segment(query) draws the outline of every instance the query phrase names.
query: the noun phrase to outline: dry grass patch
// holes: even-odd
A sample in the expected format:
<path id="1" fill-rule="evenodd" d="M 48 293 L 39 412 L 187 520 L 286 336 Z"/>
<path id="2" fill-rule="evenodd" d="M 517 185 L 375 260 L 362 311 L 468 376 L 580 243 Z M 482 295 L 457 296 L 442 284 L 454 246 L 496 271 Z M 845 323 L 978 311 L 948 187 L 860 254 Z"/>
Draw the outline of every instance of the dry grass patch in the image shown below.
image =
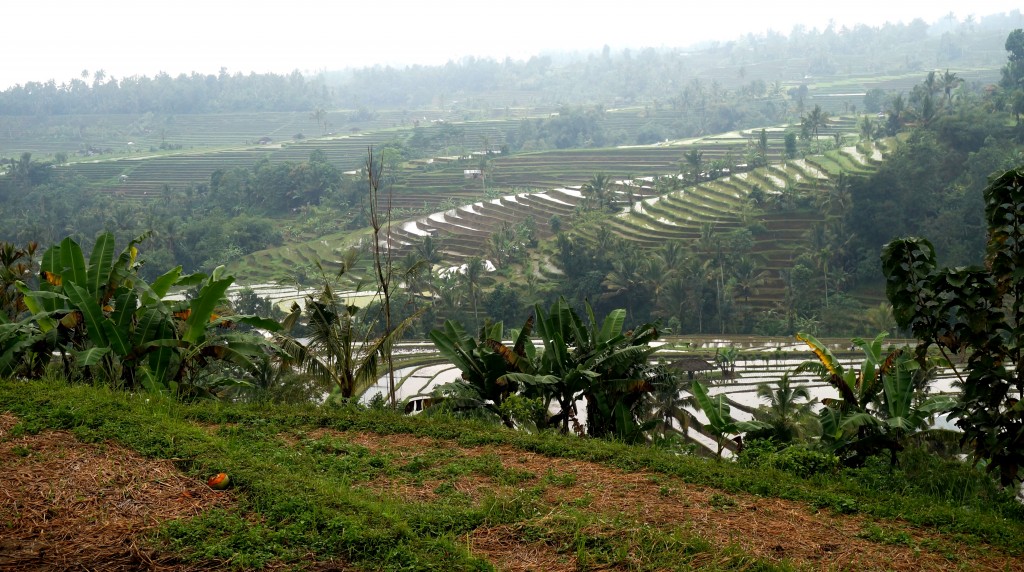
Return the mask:
<path id="1" fill-rule="evenodd" d="M 515 528 L 508 526 L 497 526 L 486 528 L 479 528 L 470 535 L 469 542 L 470 551 L 475 555 L 486 559 L 499 570 L 506 572 L 571 572 L 577 570 L 576 557 L 558 554 L 552 547 L 540 541 L 528 542 L 521 539 Z"/>
<path id="2" fill-rule="evenodd" d="M 206 566 L 192 568 L 178 564 L 173 556 L 163 555 L 141 545 L 142 538 L 150 529 L 168 520 L 193 517 L 212 507 L 229 505 L 231 493 L 213 491 L 203 483 L 184 476 L 170 461 L 147 459 L 123 447 L 111 444 L 83 444 L 68 432 L 48 431 L 36 435 L 12 436 L 11 431 L 18 419 L 8 414 L 0 414 L 0 465 L 4 470 L 0 482 L 0 570 L 98 570 L 109 571 L 210 569 Z"/>

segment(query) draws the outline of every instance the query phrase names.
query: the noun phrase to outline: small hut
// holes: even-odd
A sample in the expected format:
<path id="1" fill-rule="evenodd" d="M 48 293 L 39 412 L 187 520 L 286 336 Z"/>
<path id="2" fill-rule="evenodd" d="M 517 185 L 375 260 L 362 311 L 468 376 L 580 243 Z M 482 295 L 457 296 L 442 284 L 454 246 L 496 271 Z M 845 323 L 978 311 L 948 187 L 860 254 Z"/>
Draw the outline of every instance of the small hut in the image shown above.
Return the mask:
<path id="1" fill-rule="evenodd" d="M 693 380 L 696 373 L 716 370 L 714 365 L 701 358 L 695 357 L 683 357 L 673 362 L 670 367 L 677 371 L 686 373 L 689 380 Z"/>

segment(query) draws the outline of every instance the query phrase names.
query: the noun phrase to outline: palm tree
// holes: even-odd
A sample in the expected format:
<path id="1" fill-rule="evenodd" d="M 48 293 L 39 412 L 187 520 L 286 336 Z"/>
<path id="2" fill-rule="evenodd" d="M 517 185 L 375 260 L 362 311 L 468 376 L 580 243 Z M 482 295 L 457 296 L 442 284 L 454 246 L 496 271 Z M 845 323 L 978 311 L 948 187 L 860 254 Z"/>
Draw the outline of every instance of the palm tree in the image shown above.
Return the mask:
<path id="1" fill-rule="evenodd" d="M 748 256 L 741 256 L 733 265 L 732 271 L 734 286 L 734 293 L 738 296 L 743 296 L 745 303 L 748 303 L 750 295 L 756 295 L 759 291 L 759 287 L 767 283 L 768 277 L 768 271 L 760 268 L 752 258 Z"/>
<path id="2" fill-rule="evenodd" d="M 416 252 L 423 261 L 431 267 L 441 262 L 443 253 L 441 247 L 441 240 L 435 240 L 431 235 L 426 235 L 420 244 L 416 246 Z"/>
<path id="3" fill-rule="evenodd" d="M 612 269 L 607 275 L 603 283 L 606 289 L 605 297 L 614 299 L 624 295 L 626 306 L 627 314 L 631 319 L 635 319 L 634 307 L 636 301 L 644 299 L 643 291 L 648 275 L 648 267 L 643 258 L 627 251 L 624 256 L 616 257 L 612 264 Z"/>
<path id="4" fill-rule="evenodd" d="M 947 69 L 941 78 L 941 83 L 947 100 L 947 104 L 951 103 L 952 91 L 954 89 L 960 84 L 964 82 L 963 78 L 959 77 L 955 72 L 951 72 Z"/>
<path id="5" fill-rule="evenodd" d="M 683 156 L 689 168 L 690 177 L 692 184 L 698 184 L 701 180 L 703 165 L 703 152 L 698 149 L 692 149 Z"/>
<path id="6" fill-rule="evenodd" d="M 943 88 L 934 70 L 928 73 L 924 82 L 924 87 L 927 95 L 933 95 L 939 92 Z"/>
<path id="7" fill-rule="evenodd" d="M 308 295 L 305 300 L 305 311 L 308 315 L 309 341 L 304 347 L 296 341 L 285 346 L 286 351 L 295 357 L 298 365 L 320 382 L 333 388 L 331 392 L 345 399 L 354 397 L 376 382 L 383 343 L 383 338 L 371 341 L 368 329 L 360 327 L 357 317 L 358 307 L 344 304 L 344 299 L 337 296 L 329 284 L 325 283 L 319 295 Z M 298 308 L 297 303 L 293 308 L 293 313 Z"/>
<path id="8" fill-rule="evenodd" d="M 696 401 L 690 390 L 689 383 L 677 375 L 671 377 L 652 391 L 644 396 L 643 404 L 648 420 L 658 422 L 654 429 L 660 431 L 662 436 L 674 431 L 674 422 L 678 423 L 681 430 L 685 432 L 689 426 L 692 416 L 687 407 L 696 407 Z"/>
<path id="9" fill-rule="evenodd" d="M 315 120 L 318 126 L 322 125 L 326 126 L 325 120 L 326 116 L 326 111 L 321 107 L 316 107 L 310 115 L 311 118 Z M 326 127 L 324 130 L 326 131 Z"/>
<path id="10" fill-rule="evenodd" d="M 454 317 L 458 315 L 462 312 L 463 304 L 463 297 L 461 289 L 457 286 L 460 279 L 456 276 L 449 274 L 449 275 L 438 277 L 434 280 L 431 286 L 433 293 L 435 307 L 439 310 L 438 314 L 443 316 Z"/>
<path id="11" fill-rule="evenodd" d="M 791 385 L 788 373 L 784 374 L 774 388 L 767 384 L 759 384 L 757 388 L 757 397 L 768 402 L 753 412 L 753 417 L 769 425 L 770 429 L 765 430 L 762 434 L 779 443 L 787 443 L 804 439 L 821 433 L 821 426 L 812 408 L 817 403 L 817 399 L 812 399 L 807 385 Z"/>
<path id="12" fill-rule="evenodd" d="M 597 173 L 589 181 L 582 186 L 581 190 L 588 199 L 596 202 L 599 209 L 609 208 L 614 204 L 611 196 L 611 180 L 605 173 Z"/>
<path id="13" fill-rule="evenodd" d="M 473 311 L 474 324 L 479 326 L 478 307 L 478 291 L 485 269 L 483 261 L 480 257 L 472 257 L 467 262 L 465 266 L 465 270 L 462 276 L 467 288 Z"/>
<path id="14" fill-rule="evenodd" d="M 829 113 L 822 110 L 820 105 L 816 105 L 802 120 L 802 127 L 806 133 L 814 137 L 817 143 L 818 152 L 820 153 L 820 145 L 819 132 L 821 128 L 827 127 L 830 117 Z"/>
<path id="15" fill-rule="evenodd" d="M 906 103 L 903 97 L 902 92 L 893 97 L 890 103 L 890 107 L 888 119 L 888 135 L 895 135 L 902 126 L 906 109 Z"/>
<path id="16" fill-rule="evenodd" d="M 868 308 L 864 313 L 864 318 L 872 330 L 893 334 L 897 328 L 897 324 L 893 315 L 893 309 L 890 303 L 885 302 L 881 302 L 876 306 Z"/>
<path id="17" fill-rule="evenodd" d="M 874 128 L 872 121 L 868 115 L 864 115 L 860 123 L 860 136 L 862 141 L 871 141 Z"/>
<path id="18" fill-rule="evenodd" d="M 675 318 L 682 324 L 687 313 L 686 309 L 691 293 L 690 285 L 680 273 L 674 272 L 669 276 L 662 279 L 658 289 L 658 295 L 655 301 L 655 315 L 668 320 Z"/>

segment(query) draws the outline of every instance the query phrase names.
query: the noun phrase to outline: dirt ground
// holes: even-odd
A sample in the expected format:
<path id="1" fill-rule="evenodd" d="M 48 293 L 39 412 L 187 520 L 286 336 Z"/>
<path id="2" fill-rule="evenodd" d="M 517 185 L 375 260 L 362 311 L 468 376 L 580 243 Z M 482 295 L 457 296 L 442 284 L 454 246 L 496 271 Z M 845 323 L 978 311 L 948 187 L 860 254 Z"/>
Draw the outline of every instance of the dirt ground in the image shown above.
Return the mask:
<path id="1" fill-rule="evenodd" d="M 918 571 L 951 570 L 990 571 L 1024 570 L 1024 562 L 990 547 L 965 544 L 901 522 L 876 521 L 857 515 L 838 515 L 826 510 L 817 510 L 805 503 L 715 490 L 661 474 L 624 471 L 594 463 L 548 457 L 508 447 L 483 447 L 461 448 L 455 443 L 403 435 L 341 434 L 337 436 L 377 451 L 387 448 L 388 453 L 412 456 L 429 448 L 460 449 L 464 455 L 497 454 L 505 466 L 537 475 L 574 475 L 569 486 L 548 487 L 545 500 L 552 508 L 587 497 L 587 509 L 614 517 L 632 518 L 641 526 L 671 529 L 681 526 L 722 546 L 733 545 L 769 560 L 785 560 L 799 567 L 816 570 L 885 570 Z M 540 542 L 524 541 L 516 528 L 505 526 L 476 530 L 470 540 L 475 553 L 488 559 L 499 569 L 511 571 L 576 570 L 575 557 L 557 554 L 555 548 Z M 473 475 L 461 479 L 456 488 L 473 496 L 499 487 L 484 476 Z M 391 492 L 413 498 L 429 500 L 437 483 L 425 482 L 421 487 L 397 486 Z M 690 565 L 714 567 L 716 563 L 696 561 Z M 375 488 L 387 488 L 388 483 L 375 483 Z M 888 540 L 874 541 L 871 536 L 880 536 Z"/>
<path id="2" fill-rule="evenodd" d="M 644 527 L 690 531 L 720 546 L 732 545 L 769 560 L 786 560 L 797 567 L 815 570 L 1024 570 L 1024 562 L 985 546 L 969 545 L 900 522 L 876 521 L 860 516 L 838 515 L 798 502 L 719 491 L 660 474 L 624 471 L 593 463 L 547 457 L 508 447 L 460 447 L 457 443 L 407 435 L 382 435 L 319 430 L 308 436 L 315 438 L 325 434 L 396 456 L 399 462 L 438 446 L 465 456 L 496 455 L 507 468 L 555 480 L 545 488 L 542 501 L 551 513 L 532 524 L 543 525 L 543 518 L 554 518 L 561 509 L 586 498 L 586 510 Z M 11 435 L 17 418 L 0 413 L 0 571 L 62 571 L 211 570 L 217 563 L 189 567 L 140 545 L 143 534 L 167 520 L 193 517 L 212 507 L 230 505 L 231 492 L 218 492 L 179 471 L 170 460 L 150 460 L 114 444 L 83 444 L 65 431 L 48 431 L 35 435 Z M 530 537 L 516 524 L 477 529 L 465 539 L 471 551 L 503 571 L 576 571 L 576 552 Z M 365 485 L 375 493 L 393 495 L 412 501 L 433 501 L 439 482 L 417 483 L 381 480 Z M 476 501 L 486 494 L 515 494 L 482 474 L 460 476 L 455 489 Z M 344 566 L 332 563 L 309 563 L 314 570 L 343 570 Z M 690 567 L 717 566 L 698 555 Z"/>
<path id="3" fill-rule="evenodd" d="M 213 491 L 205 483 L 187 477 L 168 460 L 149 460 L 123 447 L 109 444 L 83 444 L 68 432 L 46 431 L 36 435 L 10 436 L 10 430 L 18 420 L 9 414 L 0 414 L 0 571 L 85 571 L 187 570 L 192 569 L 140 546 L 139 541 L 149 529 L 168 520 L 192 517 L 209 508 L 230 504 L 230 493 Z"/>

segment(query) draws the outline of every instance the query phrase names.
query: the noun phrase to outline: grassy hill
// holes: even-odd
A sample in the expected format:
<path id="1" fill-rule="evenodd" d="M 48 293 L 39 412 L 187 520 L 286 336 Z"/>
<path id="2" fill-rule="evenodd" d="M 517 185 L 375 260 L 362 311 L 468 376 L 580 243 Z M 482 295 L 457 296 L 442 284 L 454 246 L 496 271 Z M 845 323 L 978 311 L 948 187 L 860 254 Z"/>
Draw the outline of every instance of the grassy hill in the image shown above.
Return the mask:
<path id="1" fill-rule="evenodd" d="M 0 569 L 58 570 L 74 564 L 107 569 L 243 570 L 258 569 L 325 570 L 825 570 L 1024 570 L 1024 509 L 1006 497 L 977 486 L 971 467 L 908 451 L 895 473 L 880 466 L 804 477 L 776 469 L 753 469 L 653 446 L 634 446 L 548 434 L 536 435 L 443 418 L 406 417 L 379 410 L 171 402 L 157 395 L 130 395 L 82 385 L 0 380 L 0 460 L 5 468 L 0 513 Z M 203 482 L 218 471 L 230 474 L 233 486 L 225 492 L 211 491 Z"/>

